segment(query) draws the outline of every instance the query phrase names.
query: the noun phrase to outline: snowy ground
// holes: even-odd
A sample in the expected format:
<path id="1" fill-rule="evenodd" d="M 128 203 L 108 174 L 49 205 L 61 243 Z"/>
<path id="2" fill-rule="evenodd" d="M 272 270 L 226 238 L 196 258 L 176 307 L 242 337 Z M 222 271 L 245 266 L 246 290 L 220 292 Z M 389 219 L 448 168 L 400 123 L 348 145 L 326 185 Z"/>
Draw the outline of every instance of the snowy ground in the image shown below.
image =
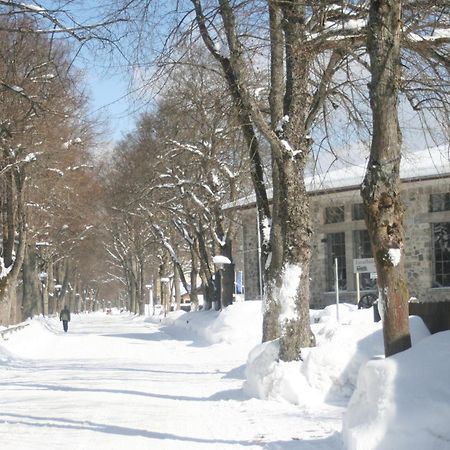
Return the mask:
<path id="1" fill-rule="evenodd" d="M 73 316 L 68 335 L 63 333 L 60 323 L 53 318 L 45 322 L 35 320 L 26 328 L 11 335 L 8 340 L 0 343 L 0 440 L 2 449 L 97 449 L 184 449 L 290 449 L 299 448 L 323 450 L 339 448 L 340 439 L 336 433 L 340 429 L 342 407 L 328 406 L 320 410 L 306 411 L 292 404 L 248 398 L 241 389 L 249 343 L 239 348 L 227 343 L 208 345 L 198 339 L 193 341 L 179 334 L 169 335 L 158 325 L 119 315 L 108 316 L 99 314 Z"/>
<path id="2" fill-rule="evenodd" d="M 154 317 L 146 319 L 117 314 L 107 315 L 102 313 L 74 315 L 66 335 L 57 319 L 35 319 L 26 327 L 7 336 L 7 340 L 0 340 L 0 448 L 5 450 L 108 449 L 194 450 L 198 449 L 335 450 L 450 450 L 450 331 L 430 336 L 419 318 L 410 319 L 414 348 L 387 360 L 381 357 L 383 350 L 380 324 L 373 323 L 371 311 L 357 311 L 352 305 L 341 305 L 337 324 L 333 307 L 311 313 L 311 322 L 318 344 L 316 348 L 303 350 L 301 362 L 283 363 L 275 360 L 277 342 L 261 345 L 261 306 L 258 301 L 233 304 L 223 312 L 174 313 L 165 319 Z"/>

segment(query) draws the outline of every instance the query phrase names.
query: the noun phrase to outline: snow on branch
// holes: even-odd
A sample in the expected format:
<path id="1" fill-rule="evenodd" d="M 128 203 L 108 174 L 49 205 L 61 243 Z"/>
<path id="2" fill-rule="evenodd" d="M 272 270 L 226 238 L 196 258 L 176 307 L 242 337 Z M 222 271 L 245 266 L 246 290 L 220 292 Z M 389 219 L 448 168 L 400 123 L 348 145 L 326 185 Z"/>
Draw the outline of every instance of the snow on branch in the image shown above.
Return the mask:
<path id="1" fill-rule="evenodd" d="M 4 261 L 3 257 L 0 257 L 0 279 L 3 279 L 11 272 L 13 265 L 12 263 L 8 268 L 5 268 Z"/>
<path id="2" fill-rule="evenodd" d="M 165 236 L 163 231 L 160 226 L 153 224 L 152 225 L 152 226 L 159 236 L 161 238 L 163 245 L 168 251 L 173 261 L 179 264 L 179 260 L 177 256 L 175 251 L 172 246 L 169 242 L 167 237 Z"/>
<path id="3" fill-rule="evenodd" d="M 31 163 L 32 162 L 36 161 L 37 157 L 37 153 L 31 153 L 29 154 L 28 154 L 23 158 L 19 160 L 12 163 L 8 164 L 1 170 L 0 171 L 0 175 L 2 175 L 12 169 L 19 166 Z"/>
<path id="4" fill-rule="evenodd" d="M 175 140 L 169 140 L 168 143 L 173 145 L 180 149 L 185 150 L 191 153 L 199 156 L 203 158 L 205 158 L 205 157 L 204 153 L 199 150 L 197 146 L 190 144 L 184 144 L 179 142 Z"/>
<path id="5" fill-rule="evenodd" d="M 37 29 L 32 27 L 21 26 L 8 28 L 7 31 L 14 31 L 23 33 L 44 34 L 66 34 L 81 42 L 86 41 L 91 38 L 102 39 L 99 35 L 90 34 L 90 32 L 99 29 L 104 29 L 109 26 L 118 23 L 123 22 L 127 19 L 117 17 L 114 19 L 91 24 L 82 24 L 76 21 L 71 15 L 68 10 L 60 9 L 52 9 L 43 7 L 37 3 L 25 3 L 17 1 L 5 0 L 0 0 L 0 6 L 4 6 L 9 8 L 12 14 L 19 14 L 36 16 L 41 18 L 49 24 L 48 28 Z"/>

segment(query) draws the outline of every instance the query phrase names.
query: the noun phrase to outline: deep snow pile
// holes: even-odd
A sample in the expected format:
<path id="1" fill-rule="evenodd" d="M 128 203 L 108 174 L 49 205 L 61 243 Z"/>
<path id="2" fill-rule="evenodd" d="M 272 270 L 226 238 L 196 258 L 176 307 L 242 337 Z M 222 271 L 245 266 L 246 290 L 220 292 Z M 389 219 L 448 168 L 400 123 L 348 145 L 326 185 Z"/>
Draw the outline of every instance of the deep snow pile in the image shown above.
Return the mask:
<path id="1" fill-rule="evenodd" d="M 171 335 L 183 337 L 188 337 L 192 335 L 210 344 L 225 343 L 232 345 L 237 343 L 236 350 L 248 353 L 254 346 L 261 342 L 262 336 L 262 321 L 261 302 L 257 301 L 237 302 L 220 312 L 213 310 L 184 313 L 180 311 L 170 313 L 165 319 L 160 319 L 160 316 L 152 316 L 146 320 L 153 322 L 157 322 L 161 321 Z"/>
<path id="2" fill-rule="evenodd" d="M 373 450 L 377 449 L 390 450 L 450 450 L 450 331 L 438 333 L 423 340 L 408 350 L 387 359 L 371 361 L 361 369 L 356 390 L 351 399 L 345 416 L 343 429 L 344 441 L 348 450 Z"/>
<path id="3" fill-rule="evenodd" d="M 357 310 L 354 305 L 339 305 L 339 324 L 336 319 L 336 307 L 332 306 L 320 311 L 311 311 L 311 325 L 317 341 L 317 347 L 302 350 L 302 361 L 286 363 L 277 361 L 278 347 L 277 341 L 259 344 L 261 324 L 261 302 L 235 303 L 220 313 L 214 311 L 177 314 L 167 317 L 164 322 L 172 332 L 194 332 L 210 343 L 225 342 L 249 348 L 254 345 L 248 357 L 244 389 L 249 395 L 265 399 L 289 402 L 311 408 L 323 402 L 345 404 L 350 400 L 343 427 L 343 435 L 346 447 L 350 450 L 450 449 L 450 331 L 431 336 L 420 318 L 411 316 L 410 320 L 413 348 L 388 359 L 384 359 L 384 354 L 381 323 L 373 323 L 373 310 Z"/>

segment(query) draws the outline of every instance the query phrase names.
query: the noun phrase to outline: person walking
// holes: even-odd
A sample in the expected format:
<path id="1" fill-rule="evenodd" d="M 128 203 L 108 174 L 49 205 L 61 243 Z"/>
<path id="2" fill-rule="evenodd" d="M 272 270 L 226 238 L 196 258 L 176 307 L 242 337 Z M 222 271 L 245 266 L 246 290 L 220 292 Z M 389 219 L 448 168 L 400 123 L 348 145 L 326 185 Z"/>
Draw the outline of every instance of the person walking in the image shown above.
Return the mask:
<path id="1" fill-rule="evenodd" d="M 64 322 L 63 323 L 63 327 L 65 333 L 66 332 L 68 331 L 68 323 L 70 320 L 70 312 L 66 305 L 60 312 L 60 321 Z"/>

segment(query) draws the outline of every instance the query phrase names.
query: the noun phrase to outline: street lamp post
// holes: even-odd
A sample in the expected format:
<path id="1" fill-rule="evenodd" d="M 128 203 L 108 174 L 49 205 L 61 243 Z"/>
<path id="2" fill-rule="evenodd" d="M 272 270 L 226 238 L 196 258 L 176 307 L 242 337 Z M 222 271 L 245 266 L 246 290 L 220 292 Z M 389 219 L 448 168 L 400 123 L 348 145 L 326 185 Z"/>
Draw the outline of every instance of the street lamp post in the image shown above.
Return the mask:
<path id="1" fill-rule="evenodd" d="M 151 310 L 151 315 L 154 315 L 154 310 L 153 291 L 153 286 L 152 284 L 148 284 L 144 286 L 149 290 L 149 314 Z"/>
<path id="2" fill-rule="evenodd" d="M 218 290 L 218 298 L 216 301 L 216 305 L 215 310 L 219 309 L 223 306 L 227 306 L 232 303 L 232 298 L 226 298 L 226 292 L 229 291 L 225 289 L 224 282 L 224 278 L 223 273 L 226 266 L 232 264 L 230 259 L 223 255 L 215 255 L 213 258 L 213 262 L 216 268 L 216 277 L 218 277 L 218 280 L 216 280 L 216 286 Z"/>

